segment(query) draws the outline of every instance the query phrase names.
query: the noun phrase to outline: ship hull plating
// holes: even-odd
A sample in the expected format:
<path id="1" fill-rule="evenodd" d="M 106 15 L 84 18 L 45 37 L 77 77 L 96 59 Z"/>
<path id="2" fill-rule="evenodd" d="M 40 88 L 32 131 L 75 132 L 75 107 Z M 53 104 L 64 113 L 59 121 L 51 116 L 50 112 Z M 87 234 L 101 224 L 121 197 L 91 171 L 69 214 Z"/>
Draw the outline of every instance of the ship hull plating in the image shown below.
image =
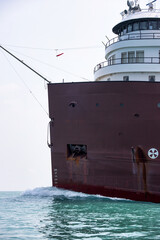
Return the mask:
<path id="1" fill-rule="evenodd" d="M 52 178 L 53 186 L 93 194 L 100 194 L 105 196 L 123 198 L 141 201 L 160 202 L 160 159 L 159 155 L 160 147 L 160 83 L 144 82 L 90 82 L 86 83 L 74 83 L 52 84 L 48 85 L 50 124 L 50 139 L 52 166 Z"/>

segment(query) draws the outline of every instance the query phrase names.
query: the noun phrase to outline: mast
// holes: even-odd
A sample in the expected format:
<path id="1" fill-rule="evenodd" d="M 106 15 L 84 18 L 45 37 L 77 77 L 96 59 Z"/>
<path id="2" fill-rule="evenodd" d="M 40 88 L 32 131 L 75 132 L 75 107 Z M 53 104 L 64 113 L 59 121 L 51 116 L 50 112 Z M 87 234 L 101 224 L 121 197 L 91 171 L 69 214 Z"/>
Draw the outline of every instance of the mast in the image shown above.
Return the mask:
<path id="1" fill-rule="evenodd" d="M 0 48 L 6 52 L 18 61 L 22 64 L 28 68 L 40 77 L 45 81 L 48 83 L 51 83 L 51 81 L 50 81 L 36 71 L 28 65 L 26 63 L 25 64 L 23 60 L 21 60 L 9 51 L 5 48 L 0 45 Z"/>

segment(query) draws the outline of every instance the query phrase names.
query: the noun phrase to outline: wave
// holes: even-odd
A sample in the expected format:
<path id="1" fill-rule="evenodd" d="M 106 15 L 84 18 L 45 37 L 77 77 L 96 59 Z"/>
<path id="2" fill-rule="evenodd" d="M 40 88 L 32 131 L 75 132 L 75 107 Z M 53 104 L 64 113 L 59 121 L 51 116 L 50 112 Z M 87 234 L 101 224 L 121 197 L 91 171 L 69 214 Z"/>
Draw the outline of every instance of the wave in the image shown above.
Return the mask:
<path id="1" fill-rule="evenodd" d="M 31 196 L 48 197 L 62 197 L 62 196 L 67 198 L 80 197 L 85 198 L 83 197 L 87 197 L 90 195 L 86 194 L 72 191 L 62 189 L 55 187 L 38 187 L 40 188 L 36 188 L 31 190 L 27 190 L 21 194 L 23 195 L 21 196 Z"/>
<path id="2" fill-rule="evenodd" d="M 62 188 L 52 187 L 39 187 L 31 190 L 27 190 L 22 193 L 21 196 L 34 197 L 51 197 L 55 199 L 78 199 L 76 198 L 83 199 L 98 199 L 104 199 L 114 201 L 132 201 L 130 200 L 119 198 L 105 197 L 101 195 L 94 195 L 86 194 L 81 192 L 77 192 L 68 190 L 60 189 Z"/>

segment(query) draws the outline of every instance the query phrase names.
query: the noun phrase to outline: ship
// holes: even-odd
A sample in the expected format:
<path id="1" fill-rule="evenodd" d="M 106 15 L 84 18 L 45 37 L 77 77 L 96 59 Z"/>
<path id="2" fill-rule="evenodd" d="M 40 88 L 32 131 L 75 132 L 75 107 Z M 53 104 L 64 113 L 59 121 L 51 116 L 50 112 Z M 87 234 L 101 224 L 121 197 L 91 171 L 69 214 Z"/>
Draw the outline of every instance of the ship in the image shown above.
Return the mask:
<path id="1" fill-rule="evenodd" d="M 155 0 L 146 4 L 146 9 L 142 9 L 138 0 L 127 0 L 127 9 L 120 13 L 122 17 L 120 22 L 115 25 L 112 30 L 116 37 L 108 41 L 105 45 L 105 61 L 97 64 L 94 69 L 94 81 L 88 82 L 56 83 L 48 83 L 49 118 L 50 116 L 49 129 L 50 135 L 48 143 L 51 150 L 52 178 L 53 186 L 69 190 L 91 194 L 98 194 L 109 197 L 122 198 L 133 200 L 160 203 L 160 197 L 160 89 L 160 10 L 155 8 Z"/>

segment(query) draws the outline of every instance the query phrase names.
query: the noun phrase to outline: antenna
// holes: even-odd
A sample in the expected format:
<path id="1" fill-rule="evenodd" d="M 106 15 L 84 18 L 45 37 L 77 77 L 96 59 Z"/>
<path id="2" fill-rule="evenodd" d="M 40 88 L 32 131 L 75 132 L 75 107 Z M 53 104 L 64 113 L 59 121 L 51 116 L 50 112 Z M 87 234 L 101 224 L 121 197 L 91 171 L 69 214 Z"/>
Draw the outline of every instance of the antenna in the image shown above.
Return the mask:
<path id="1" fill-rule="evenodd" d="M 139 4 L 139 0 L 127 0 L 127 4 L 129 8 L 129 11 L 140 11 L 141 10 Z"/>
<path id="2" fill-rule="evenodd" d="M 153 3 L 157 1 L 155 0 L 152 1 L 145 5 L 149 7 L 149 9 L 147 10 L 152 11 L 154 8 Z"/>
<path id="3" fill-rule="evenodd" d="M 147 4 L 145 5 L 150 7 L 149 8 L 151 11 L 153 8 L 153 3 L 157 1 L 158 0 L 154 0 L 152 1 L 151 1 Z"/>
<path id="4" fill-rule="evenodd" d="M 134 0 L 127 0 L 127 5 L 128 5 L 130 9 L 132 9 L 134 5 Z"/>

